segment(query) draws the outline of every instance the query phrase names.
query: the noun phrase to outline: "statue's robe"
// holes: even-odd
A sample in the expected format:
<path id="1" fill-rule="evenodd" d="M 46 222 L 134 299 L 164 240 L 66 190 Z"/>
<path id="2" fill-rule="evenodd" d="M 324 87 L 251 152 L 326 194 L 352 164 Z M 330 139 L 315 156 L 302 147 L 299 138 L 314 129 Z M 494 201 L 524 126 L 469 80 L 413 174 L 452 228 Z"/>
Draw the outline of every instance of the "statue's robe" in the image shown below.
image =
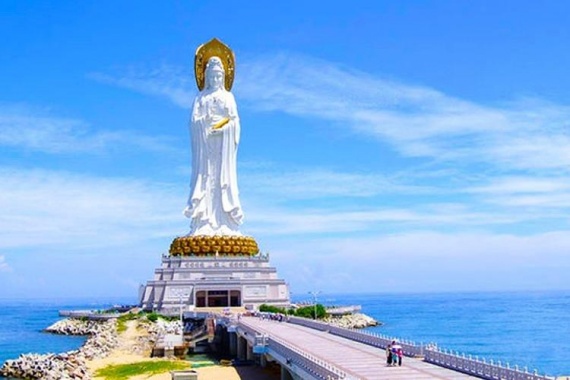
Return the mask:
<path id="1" fill-rule="evenodd" d="M 236 170 L 237 152 L 240 135 L 240 124 L 235 100 L 233 94 L 223 89 L 212 90 L 206 89 L 199 93 L 194 101 L 190 126 L 192 153 L 192 173 L 189 199 L 184 214 L 192 220 L 191 225 L 190 235 L 240 235 L 239 226 L 243 221 L 243 212 L 240 204 Z M 217 131 L 211 128 L 224 118 L 229 118 L 229 122 Z"/>

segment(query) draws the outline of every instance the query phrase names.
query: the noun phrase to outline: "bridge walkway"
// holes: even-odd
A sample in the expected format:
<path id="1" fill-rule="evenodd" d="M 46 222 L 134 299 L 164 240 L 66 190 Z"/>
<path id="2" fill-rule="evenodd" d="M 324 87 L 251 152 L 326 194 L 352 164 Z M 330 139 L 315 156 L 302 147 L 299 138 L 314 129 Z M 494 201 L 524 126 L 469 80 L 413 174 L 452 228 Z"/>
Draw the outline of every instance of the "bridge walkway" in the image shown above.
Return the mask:
<path id="1" fill-rule="evenodd" d="M 427 380 L 431 379 L 452 380 L 477 379 L 475 377 L 424 362 L 420 359 L 404 357 L 402 367 L 387 366 L 385 351 L 368 345 L 302 326 L 287 323 L 261 319 L 254 317 L 243 317 L 240 322 L 260 333 L 281 339 L 298 348 L 318 358 L 334 365 L 356 379 L 383 380 Z"/>

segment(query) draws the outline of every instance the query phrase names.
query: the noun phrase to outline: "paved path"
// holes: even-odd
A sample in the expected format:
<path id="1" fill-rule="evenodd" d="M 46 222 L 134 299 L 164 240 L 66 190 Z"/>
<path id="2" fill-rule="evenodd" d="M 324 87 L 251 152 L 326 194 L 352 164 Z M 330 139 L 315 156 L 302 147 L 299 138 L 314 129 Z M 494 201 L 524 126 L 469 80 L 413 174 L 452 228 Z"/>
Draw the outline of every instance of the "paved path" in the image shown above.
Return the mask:
<path id="1" fill-rule="evenodd" d="M 377 348 L 323 332 L 293 324 L 260 319 L 253 317 L 244 317 L 240 321 L 259 332 L 282 339 L 304 351 L 314 356 L 333 364 L 340 369 L 352 376 L 359 379 L 382 380 L 425 380 L 429 379 L 450 380 L 476 379 L 475 377 L 450 370 L 424 362 L 420 359 L 404 358 L 402 367 L 391 367 L 386 365 L 386 356 L 384 351 Z"/>

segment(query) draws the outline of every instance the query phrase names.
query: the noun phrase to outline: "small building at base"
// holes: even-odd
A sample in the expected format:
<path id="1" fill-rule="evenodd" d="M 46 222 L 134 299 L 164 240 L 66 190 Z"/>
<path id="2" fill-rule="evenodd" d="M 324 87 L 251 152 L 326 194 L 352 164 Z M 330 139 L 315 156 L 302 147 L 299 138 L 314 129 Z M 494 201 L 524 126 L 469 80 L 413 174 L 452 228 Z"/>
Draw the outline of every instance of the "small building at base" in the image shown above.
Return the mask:
<path id="1" fill-rule="evenodd" d="M 276 267 L 270 266 L 268 254 L 248 255 L 226 255 L 212 254 L 195 256 L 173 256 L 163 255 L 161 266 L 155 270 L 154 278 L 147 282 L 146 286 L 141 285 L 140 298 L 140 305 L 143 310 L 152 311 L 168 314 L 176 314 L 182 311 L 191 311 L 197 308 L 226 307 L 243 307 L 247 309 L 256 309 L 262 304 L 268 304 L 276 306 L 288 306 L 290 302 L 290 295 L 288 286 L 284 280 L 278 278 Z"/>

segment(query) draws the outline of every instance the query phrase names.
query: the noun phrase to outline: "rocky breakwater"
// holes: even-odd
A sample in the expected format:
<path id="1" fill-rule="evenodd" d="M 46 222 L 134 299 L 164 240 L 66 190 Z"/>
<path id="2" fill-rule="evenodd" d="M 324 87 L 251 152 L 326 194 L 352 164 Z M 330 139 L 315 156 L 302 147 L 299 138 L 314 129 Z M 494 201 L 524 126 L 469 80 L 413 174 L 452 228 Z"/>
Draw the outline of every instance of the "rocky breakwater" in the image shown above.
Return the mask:
<path id="1" fill-rule="evenodd" d="M 360 329 L 368 327 L 377 326 L 381 325 L 382 323 L 376 320 L 371 317 L 361 313 L 355 313 L 339 316 L 327 316 L 323 321 L 334 326 L 345 328 L 354 329 Z"/>
<path id="2" fill-rule="evenodd" d="M 116 320 L 100 322 L 94 321 L 85 321 L 77 319 L 64 319 L 47 328 L 46 331 L 57 334 L 74 335 L 88 335 L 89 337 L 80 349 L 58 354 L 23 354 L 15 360 L 7 360 L 0 369 L 0 376 L 28 379 L 60 380 L 77 379 L 87 380 L 91 378 L 86 366 L 86 360 L 107 356 L 117 344 Z"/>

